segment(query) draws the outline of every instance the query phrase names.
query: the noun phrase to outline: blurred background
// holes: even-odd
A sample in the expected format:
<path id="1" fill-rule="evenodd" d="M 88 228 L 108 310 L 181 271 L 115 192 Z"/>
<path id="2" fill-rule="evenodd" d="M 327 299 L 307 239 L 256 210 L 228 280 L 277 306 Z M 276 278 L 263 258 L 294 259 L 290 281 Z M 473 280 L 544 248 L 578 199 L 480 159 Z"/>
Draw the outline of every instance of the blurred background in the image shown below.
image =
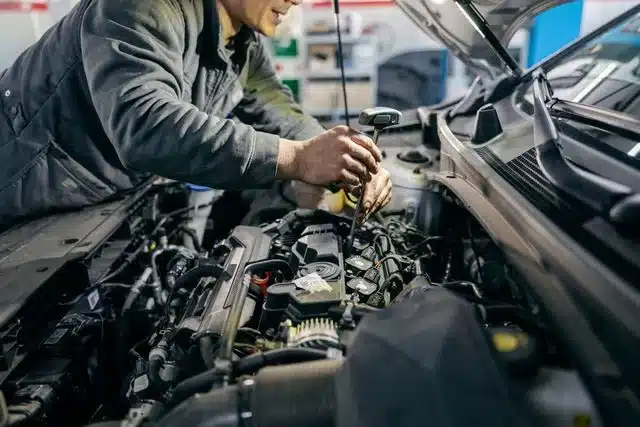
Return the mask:
<path id="1" fill-rule="evenodd" d="M 475 77 L 444 48 L 426 35 L 390 0 L 342 0 L 340 13 L 350 115 L 356 115 L 361 109 L 376 105 L 405 109 L 432 104 L 460 95 Z M 344 112 L 337 56 L 336 18 L 331 0 L 306 0 L 301 7 L 292 8 L 276 39 L 270 41 L 277 70 L 281 78 L 291 89 L 306 111 L 324 121 L 342 120 Z M 518 32 L 510 44 L 510 50 L 523 67 L 529 67 L 560 48 L 638 3 L 638 0 L 580 0 L 560 6 L 541 15 L 528 27 Z M 76 4 L 78 0 L 48 0 L 14 1 L 0 0 L 0 68 L 5 68 L 24 50 Z"/>

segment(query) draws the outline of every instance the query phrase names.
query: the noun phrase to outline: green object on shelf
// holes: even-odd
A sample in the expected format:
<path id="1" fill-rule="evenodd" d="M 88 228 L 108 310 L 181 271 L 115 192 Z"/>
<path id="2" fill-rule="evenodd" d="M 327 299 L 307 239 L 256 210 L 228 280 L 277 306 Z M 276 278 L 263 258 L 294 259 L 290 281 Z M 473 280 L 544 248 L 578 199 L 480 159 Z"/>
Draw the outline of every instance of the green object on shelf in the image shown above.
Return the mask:
<path id="1" fill-rule="evenodd" d="M 298 79 L 282 79 L 282 83 L 286 86 L 292 91 L 294 98 L 296 102 L 300 102 L 300 80 Z"/>
<path id="2" fill-rule="evenodd" d="M 299 55 L 298 40 L 294 38 L 289 39 L 274 39 L 273 42 L 274 49 L 274 53 L 276 57 L 296 57 Z"/>

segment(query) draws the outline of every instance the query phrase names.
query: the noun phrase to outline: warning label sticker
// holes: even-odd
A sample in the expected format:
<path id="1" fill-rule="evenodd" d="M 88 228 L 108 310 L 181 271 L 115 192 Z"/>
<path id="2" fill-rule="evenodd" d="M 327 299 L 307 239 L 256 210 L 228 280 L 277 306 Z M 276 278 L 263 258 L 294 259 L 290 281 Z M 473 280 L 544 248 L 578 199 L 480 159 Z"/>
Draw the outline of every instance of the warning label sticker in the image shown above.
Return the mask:
<path id="1" fill-rule="evenodd" d="M 309 274 L 297 279 L 293 281 L 297 288 L 306 290 L 312 293 L 319 292 L 330 292 L 334 289 L 321 277 L 315 272 Z"/>

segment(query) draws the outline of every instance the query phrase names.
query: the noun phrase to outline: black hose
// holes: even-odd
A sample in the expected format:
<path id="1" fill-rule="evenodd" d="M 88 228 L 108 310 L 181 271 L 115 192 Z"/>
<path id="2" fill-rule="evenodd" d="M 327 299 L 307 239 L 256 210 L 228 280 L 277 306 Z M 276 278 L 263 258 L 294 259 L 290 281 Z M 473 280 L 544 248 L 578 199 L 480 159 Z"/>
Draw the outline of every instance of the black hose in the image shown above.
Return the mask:
<path id="1" fill-rule="evenodd" d="M 481 264 L 472 230 L 469 220 L 466 221 L 468 234 L 469 234 L 471 249 L 477 266 L 477 270 L 478 278 L 472 277 L 472 280 L 478 280 L 485 285 L 487 283 L 484 277 L 483 269 Z"/>
<path id="2" fill-rule="evenodd" d="M 303 348 L 284 348 L 253 354 L 239 360 L 234 370 L 234 375 L 245 375 L 254 373 L 263 367 L 283 364 L 304 362 L 317 360 L 321 360 L 327 358 L 327 352 L 322 350 Z"/>
<path id="3" fill-rule="evenodd" d="M 149 358 L 147 370 L 147 376 L 151 385 L 157 388 L 161 388 L 164 381 L 160 376 L 160 372 L 169 356 L 170 346 L 168 339 L 171 333 L 167 333 L 163 337 L 151 350 L 149 354 Z"/>
<path id="4" fill-rule="evenodd" d="M 147 237 L 148 236 L 143 236 L 143 243 L 136 248 L 133 253 L 129 254 L 119 267 L 115 270 L 103 276 L 98 278 L 93 286 L 96 286 L 111 280 L 124 271 L 126 267 L 130 266 L 137 256 L 147 245 Z M 187 213 L 195 207 L 190 207 L 181 208 L 168 213 L 158 222 L 154 228 L 148 235 L 149 238 L 155 235 L 166 222 L 171 218 L 177 215 Z M 208 203 L 196 206 L 194 210 L 198 210 L 207 207 L 214 202 L 210 202 Z M 196 248 L 195 244 L 199 243 L 194 240 L 194 248 Z"/>
<path id="5" fill-rule="evenodd" d="M 446 282 L 439 284 L 445 288 L 453 291 L 458 290 L 470 290 L 477 299 L 482 300 L 483 298 L 483 294 L 475 283 L 467 281 L 455 281 L 451 282 Z"/>
<path id="6" fill-rule="evenodd" d="M 196 285 L 198 280 L 207 277 L 217 277 L 221 275 L 224 270 L 218 264 L 205 264 L 193 268 L 188 271 L 177 279 L 175 280 L 174 289 L 190 288 Z"/>
<path id="7" fill-rule="evenodd" d="M 147 375 L 149 382 L 154 386 L 159 386 L 163 381 L 160 375 L 160 371 L 163 365 L 164 361 L 159 357 L 154 357 L 149 360 L 148 364 Z"/>
<path id="8" fill-rule="evenodd" d="M 357 322 L 367 315 L 376 312 L 380 309 L 371 306 L 365 305 L 357 305 L 351 309 L 351 314 L 355 322 Z M 345 308 L 341 306 L 335 306 L 330 308 L 329 308 L 328 312 L 330 317 L 336 321 L 340 321 L 344 313 Z"/>
<path id="9" fill-rule="evenodd" d="M 378 291 L 379 292 L 384 292 L 388 287 L 394 279 L 396 279 L 403 283 L 403 279 L 401 275 L 396 272 L 392 274 L 387 278 L 385 280 Z"/>
<path id="10" fill-rule="evenodd" d="M 244 305 L 250 285 L 250 281 L 247 276 L 259 272 L 270 270 L 281 270 L 285 272 L 289 278 L 293 278 L 293 272 L 291 266 L 286 262 L 282 260 L 263 260 L 246 264 L 243 271 L 243 283 L 239 290 L 235 293 L 229 313 L 225 322 L 219 343 L 221 350 L 220 359 L 229 362 L 233 359 L 233 350 L 235 341 L 235 337 L 238 329 Z"/>
<path id="11" fill-rule="evenodd" d="M 326 359 L 328 354 L 324 351 L 314 349 L 292 348 L 274 350 L 245 357 L 239 361 L 234 371 L 239 375 L 254 373 L 264 367 L 289 363 L 314 361 Z M 216 381 L 221 378 L 217 370 L 212 369 L 189 378 L 181 382 L 171 391 L 171 395 L 166 404 L 166 409 L 171 409 L 195 394 L 208 392 Z"/>
<path id="12" fill-rule="evenodd" d="M 203 393 L 209 391 L 214 383 L 218 378 L 218 374 L 216 370 L 212 369 L 191 377 L 181 382 L 171 391 L 171 395 L 166 404 L 166 408 L 170 409 L 179 404 L 186 399 L 197 393 Z"/>
<path id="13" fill-rule="evenodd" d="M 215 349 L 213 338 L 207 335 L 200 338 L 199 343 L 200 351 L 205 367 L 209 370 L 214 368 L 214 358 L 213 356 Z"/>
<path id="14" fill-rule="evenodd" d="M 322 427 L 334 425 L 337 407 L 335 377 L 339 371 L 341 364 L 340 360 L 323 360 L 284 366 L 267 367 L 248 380 L 238 384 L 206 392 L 192 397 L 160 418 L 153 420 L 153 425 L 160 427 L 170 427 L 180 425 L 187 425 L 191 427 L 238 427 L 242 426 L 289 427 L 299 426 Z"/>
<path id="15" fill-rule="evenodd" d="M 181 227 L 181 231 L 182 231 L 189 236 L 192 242 L 194 248 L 196 252 L 201 253 L 203 251 L 202 247 L 194 230 L 190 228 L 185 226 L 186 227 Z"/>
<path id="16" fill-rule="evenodd" d="M 133 262 L 146 246 L 147 242 L 146 240 L 137 247 L 133 252 L 129 254 L 115 270 L 108 272 L 98 278 L 92 287 L 96 287 L 113 279 L 123 272 L 127 267 L 131 266 Z"/>

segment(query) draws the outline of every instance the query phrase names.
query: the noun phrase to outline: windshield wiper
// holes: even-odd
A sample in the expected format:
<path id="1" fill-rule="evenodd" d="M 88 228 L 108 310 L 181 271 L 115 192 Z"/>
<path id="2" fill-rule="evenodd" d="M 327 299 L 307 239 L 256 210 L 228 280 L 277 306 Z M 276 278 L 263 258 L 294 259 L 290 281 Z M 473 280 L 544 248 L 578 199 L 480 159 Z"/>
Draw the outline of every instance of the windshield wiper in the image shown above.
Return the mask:
<path id="1" fill-rule="evenodd" d="M 533 73 L 534 113 L 534 140 L 538 165 L 548 180 L 556 187 L 568 195 L 577 199 L 611 221 L 618 228 L 632 232 L 635 236 L 640 230 L 640 222 L 636 219 L 640 217 L 640 198 L 638 194 L 633 194 L 632 189 L 628 187 L 603 177 L 578 168 L 570 163 L 563 154 L 557 130 L 548 104 L 553 100 L 553 91 L 543 71 L 540 69 Z"/>
<path id="2" fill-rule="evenodd" d="M 640 120 L 622 113 L 589 105 L 577 103 L 556 98 L 553 98 L 546 102 L 552 116 L 558 118 L 567 119 L 602 129 L 606 130 L 632 140 L 640 140 Z"/>

